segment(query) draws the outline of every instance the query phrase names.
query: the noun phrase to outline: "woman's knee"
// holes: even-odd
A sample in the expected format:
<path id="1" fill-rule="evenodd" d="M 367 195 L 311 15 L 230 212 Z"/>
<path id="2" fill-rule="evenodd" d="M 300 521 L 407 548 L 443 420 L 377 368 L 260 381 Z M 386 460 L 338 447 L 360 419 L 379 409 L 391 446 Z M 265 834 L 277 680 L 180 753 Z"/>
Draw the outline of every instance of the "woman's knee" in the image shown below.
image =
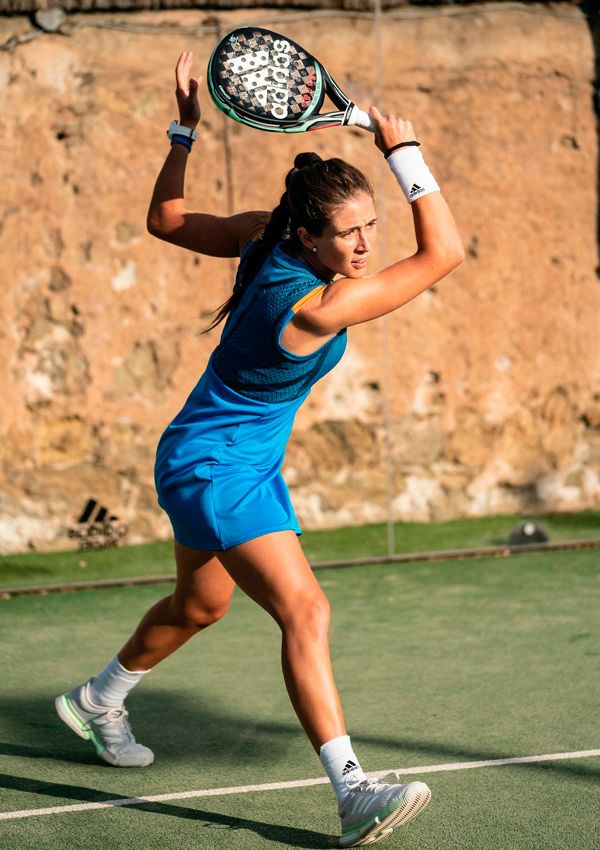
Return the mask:
<path id="1" fill-rule="evenodd" d="M 286 634 L 298 634 L 306 638 L 317 639 L 327 636 L 330 620 L 330 605 L 324 593 L 320 590 L 304 595 L 296 595 L 290 600 L 290 604 L 280 617 L 280 625 Z"/>
<path id="2" fill-rule="evenodd" d="M 176 594 L 173 594 L 172 601 L 172 607 L 180 624 L 187 628 L 203 629 L 217 622 L 227 613 L 229 606 L 229 599 L 219 602 L 207 602 L 203 600 L 192 597 L 180 597 Z"/>

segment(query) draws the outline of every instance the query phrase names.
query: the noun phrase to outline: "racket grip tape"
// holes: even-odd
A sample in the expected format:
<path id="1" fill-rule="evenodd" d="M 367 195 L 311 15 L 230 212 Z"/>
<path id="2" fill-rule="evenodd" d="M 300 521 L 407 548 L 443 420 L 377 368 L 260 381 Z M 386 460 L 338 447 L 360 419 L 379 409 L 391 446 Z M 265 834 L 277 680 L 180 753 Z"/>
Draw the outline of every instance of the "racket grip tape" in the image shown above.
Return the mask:
<path id="1" fill-rule="evenodd" d="M 348 125 L 354 125 L 373 133 L 374 133 L 376 128 L 374 123 L 369 114 L 355 105 L 352 105 L 345 123 Z"/>

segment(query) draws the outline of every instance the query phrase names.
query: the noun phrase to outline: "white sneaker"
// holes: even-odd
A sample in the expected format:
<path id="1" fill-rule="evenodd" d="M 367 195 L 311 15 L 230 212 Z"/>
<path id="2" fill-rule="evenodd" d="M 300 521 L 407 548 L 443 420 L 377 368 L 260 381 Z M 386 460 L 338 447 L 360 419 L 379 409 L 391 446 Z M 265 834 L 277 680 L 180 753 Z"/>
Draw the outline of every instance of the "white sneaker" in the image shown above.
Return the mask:
<path id="1" fill-rule="evenodd" d="M 122 767 L 144 767 L 154 762 L 154 754 L 150 749 L 136 742 L 127 719 L 128 713 L 124 707 L 103 707 L 94 705 L 89 698 L 89 686 L 93 678 L 69 692 L 57 697 L 55 701 L 56 710 L 61 720 L 80 737 L 92 742 L 99 757 L 113 766 Z"/>
<path id="2" fill-rule="evenodd" d="M 406 785 L 393 784 L 383 781 L 375 781 L 363 780 L 351 789 L 346 800 L 338 807 L 341 820 L 342 833 L 339 843 L 339 847 L 349 847 L 362 846 L 377 843 L 389 835 L 395 827 L 408 823 L 426 807 L 431 798 L 431 791 L 424 782 L 412 782 Z"/>

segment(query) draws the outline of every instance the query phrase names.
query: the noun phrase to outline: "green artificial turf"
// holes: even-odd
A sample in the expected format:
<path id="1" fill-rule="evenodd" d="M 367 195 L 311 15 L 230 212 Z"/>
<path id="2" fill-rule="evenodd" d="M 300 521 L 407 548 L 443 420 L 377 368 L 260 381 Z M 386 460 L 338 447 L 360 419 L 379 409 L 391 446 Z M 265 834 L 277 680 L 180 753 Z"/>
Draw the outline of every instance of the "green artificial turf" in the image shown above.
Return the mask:
<path id="1" fill-rule="evenodd" d="M 84 552 L 72 551 L 41 553 L 35 552 L 0 556 L 0 588 L 51 584 L 55 583 L 171 574 L 175 572 L 171 541 L 162 541 L 150 544 Z M 552 542 L 600 538 L 600 511 L 585 511 L 578 513 L 555 514 L 522 517 L 507 515 L 463 519 L 436 523 L 399 522 L 395 524 L 395 552 L 400 553 L 470 548 L 504 544 L 512 529 L 530 519 L 539 522 L 548 533 Z M 384 523 L 320 531 L 306 531 L 301 538 L 304 550 L 310 562 L 387 555 L 387 529 Z"/>
<path id="2" fill-rule="evenodd" d="M 381 770 L 597 748 L 598 671 L 600 666 L 600 567 L 594 550 L 522 555 L 511 558 L 376 566 L 320 571 L 317 575 L 332 604 L 331 638 L 334 667 L 355 749 L 366 770 Z M 268 616 L 236 590 L 229 615 L 151 672 L 127 702 L 138 738 L 156 751 L 156 763 L 147 769 L 117 770 L 97 762 L 91 747 L 64 727 L 53 714 L 52 697 L 99 669 L 118 648 L 147 607 L 170 590 L 169 586 L 115 589 L 1 600 L 0 636 L 5 662 L 0 701 L 0 752 L 4 757 L 2 811 L 201 789 L 319 777 L 322 771 L 289 705 L 279 669 L 279 632 Z M 591 850 L 600 845 L 597 799 L 600 758 L 414 775 L 431 785 L 435 799 L 422 817 L 384 842 L 381 847 L 427 850 Z M 3 821 L 0 827 L 6 848 L 74 848 L 190 850 L 328 847 L 338 827 L 333 794 L 327 786 L 174 801 L 126 808 Z"/>

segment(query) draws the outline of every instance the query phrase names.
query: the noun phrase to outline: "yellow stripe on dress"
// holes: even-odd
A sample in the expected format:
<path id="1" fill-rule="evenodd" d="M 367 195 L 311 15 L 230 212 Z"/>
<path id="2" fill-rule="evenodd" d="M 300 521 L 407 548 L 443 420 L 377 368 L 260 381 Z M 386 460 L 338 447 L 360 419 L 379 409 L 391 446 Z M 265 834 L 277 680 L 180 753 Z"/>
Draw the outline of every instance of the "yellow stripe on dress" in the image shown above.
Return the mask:
<path id="1" fill-rule="evenodd" d="M 325 283 L 324 285 L 317 286 L 317 287 L 309 292 L 305 295 L 291 307 L 292 312 L 295 314 L 311 299 L 315 296 L 323 291 L 326 287 Z"/>

